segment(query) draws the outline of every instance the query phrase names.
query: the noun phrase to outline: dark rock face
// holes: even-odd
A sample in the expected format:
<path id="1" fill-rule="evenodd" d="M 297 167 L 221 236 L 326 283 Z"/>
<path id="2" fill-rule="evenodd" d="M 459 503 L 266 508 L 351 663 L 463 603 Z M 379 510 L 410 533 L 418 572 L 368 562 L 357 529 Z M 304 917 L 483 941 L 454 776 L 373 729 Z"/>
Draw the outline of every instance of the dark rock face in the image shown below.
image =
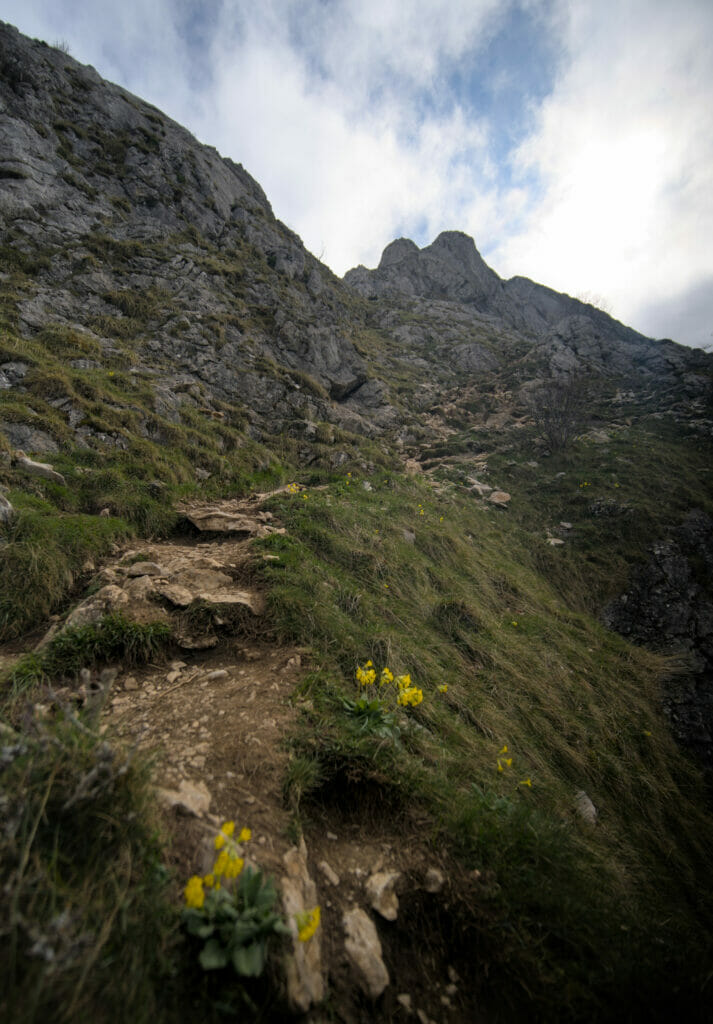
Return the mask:
<path id="1" fill-rule="evenodd" d="M 702 512 L 697 510 L 690 513 L 673 536 L 653 546 L 651 559 L 632 582 L 630 589 L 607 608 L 604 614 L 605 624 L 634 641 L 655 649 L 683 654 L 684 670 L 666 680 L 664 691 L 664 707 L 676 738 L 701 760 L 709 780 L 713 784 L 713 589 L 713 521 Z"/>

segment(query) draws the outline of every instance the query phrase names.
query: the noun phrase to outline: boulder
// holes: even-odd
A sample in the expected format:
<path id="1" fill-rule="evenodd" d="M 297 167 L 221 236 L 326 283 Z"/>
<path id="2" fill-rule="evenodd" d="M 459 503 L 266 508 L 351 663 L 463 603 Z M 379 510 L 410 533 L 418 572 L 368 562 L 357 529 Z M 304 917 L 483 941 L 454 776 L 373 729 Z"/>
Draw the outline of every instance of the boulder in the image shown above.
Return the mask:
<path id="1" fill-rule="evenodd" d="M 400 877 L 400 872 L 376 872 L 369 877 L 366 884 L 366 892 L 372 907 L 386 920 L 393 921 L 397 919 L 399 902 L 393 887 Z"/>
<path id="2" fill-rule="evenodd" d="M 22 449 L 18 449 L 15 453 L 12 463 L 15 467 L 31 475 L 41 477 L 64 486 L 66 482 L 63 476 L 55 471 L 51 465 L 37 462 L 29 458 Z"/>
<path id="3" fill-rule="evenodd" d="M 15 511 L 12 505 L 6 497 L 0 491 L 0 523 L 7 525 L 11 523 L 15 515 Z"/>
<path id="4" fill-rule="evenodd" d="M 356 977 L 356 981 L 368 997 L 375 1001 L 390 983 L 389 975 L 383 960 L 381 944 L 374 923 L 362 908 L 356 907 L 343 914 L 343 925 L 345 936 L 345 950 Z"/>

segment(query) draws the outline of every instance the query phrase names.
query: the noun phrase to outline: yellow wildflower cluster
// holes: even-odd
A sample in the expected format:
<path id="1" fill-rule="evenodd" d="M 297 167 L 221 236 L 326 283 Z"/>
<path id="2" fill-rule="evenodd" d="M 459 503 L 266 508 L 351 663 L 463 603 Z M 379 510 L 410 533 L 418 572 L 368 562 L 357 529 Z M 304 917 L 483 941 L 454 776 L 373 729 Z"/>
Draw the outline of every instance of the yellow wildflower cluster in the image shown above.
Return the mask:
<path id="1" fill-rule="evenodd" d="M 368 686 L 373 685 L 376 679 L 376 673 L 371 660 L 368 660 L 363 668 L 358 665 L 356 672 L 356 678 L 358 683 L 363 686 Z"/>
<path id="2" fill-rule="evenodd" d="M 300 941 L 305 942 L 312 938 L 320 923 L 320 908 L 317 904 L 311 911 L 306 911 L 296 915 L 296 921 L 298 929 L 298 937 Z"/>
<path id="3" fill-rule="evenodd" d="M 196 875 L 191 877 L 184 889 L 186 906 L 198 909 L 202 908 L 205 900 L 205 889 L 221 889 L 222 880 L 228 881 L 237 877 L 243 869 L 244 863 L 238 844 L 251 840 L 251 830 L 247 828 L 242 829 L 236 839 L 234 838 L 235 824 L 232 820 L 224 823 L 214 841 L 214 848 L 219 852 L 211 872 L 202 877 Z"/>
<path id="4" fill-rule="evenodd" d="M 505 744 L 498 753 L 497 762 L 497 769 L 498 773 L 504 773 L 506 769 L 510 769 L 512 766 L 513 760 L 512 756 L 506 756 L 508 753 L 508 748 Z M 529 777 L 518 782 L 518 785 L 532 788 L 532 782 Z"/>
<path id="5" fill-rule="evenodd" d="M 383 688 L 395 682 L 398 689 L 397 704 L 401 706 L 416 706 L 423 701 L 423 691 L 412 684 L 410 673 L 395 677 L 393 673 L 388 667 L 384 667 L 379 676 L 379 687 Z M 377 678 L 377 673 L 371 660 L 368 660 L 363 667 L 358 665 L 356 672 L 356 679 L 359 684 L 366 687 L 374 685 Z"/>
<path id="6" fill-rule="evenodd" d="M 286 489 L 288 494 L 296 494 L 300 492 L 300 485 L 294 482 L 288 485 Z"/>
<path id="7" fill-rule="evenodd" d="M 591 486 L 590 482 L 586 481 L 583 482 L 579 484 L 579 488 L 585 488 Z"/>
<path id="8" fill-rule="evenodd" d="M 401 706 L 416 706 L 422 702 L 423 698 L 422 690 L 416 687 L 411 685 L 410 675 L 397 677 L 397 683 L 399 687 L 399 694 L 396 702 Z"/>
<path id="9" fill-rule="evenodd" d="M 512 757 L 505 757 L 508 752 L 508 748 L 505 744 L 498 754 L 497 765 L 497 772 L 502 773 L 506 767 L 509 768 L 512 766 Z"/>
<path id="10" fill-rule="evenodd" d="M 425 514 L 425 511 L 423 505 L 419 503 L 418 505 L 418 509 L 417 510 L 419 515 L 421 515 L 421 516 Z"/>

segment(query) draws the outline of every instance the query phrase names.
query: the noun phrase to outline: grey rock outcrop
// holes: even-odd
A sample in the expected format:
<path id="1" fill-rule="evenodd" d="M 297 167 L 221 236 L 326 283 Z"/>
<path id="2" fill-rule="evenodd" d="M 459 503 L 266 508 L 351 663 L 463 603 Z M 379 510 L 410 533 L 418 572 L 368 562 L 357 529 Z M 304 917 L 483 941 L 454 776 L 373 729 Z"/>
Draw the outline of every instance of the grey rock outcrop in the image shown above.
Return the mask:
<path id="1" fill-rule="evenodd" d="M 324 997 L 324 985 L 321 960 L 321 936 L 319 928 L 308 942 L 300 942 L 295 928 L 292 950 L 287 959 L 288 1002 L 295 1011 L 305 1013 L 311 1006 L 320 1003 Z M 312 911 L 317 903 L 317 888 L 308 870 L 306 845 L 303 838 L 299 846 L 291 848 L 283 857 L 286 873 L 282 880 L 282 897 L 287 919 L 293 923 L 298 915 Z"/>
<path id="2" fill-rule="evenodd" d="M 388 971 L 383 961 L 381 944 L 374 923 L 362 908 L 356 907 L 344 913 L 343 922 L 345 937 L 345 951 L 354 971 L 358 983 L 368 997 L 375 1001 L 390 983 Z"/>
<path id="3" fill-rule="evenodd" d="M 408 239 L 400 238 L 386 247 L 378 267 L 373 271 L 361 266 L 346 272 L 344 282 L 369 300 L 387 299 L 405 307 L 417 299 L 454 303 L 490 320 L 492 327 L 518 332 L 528 337 L 542 360 L 546 360 L 551 373 L 592 372 L 608 375 L 678 375 L 689 365 L 700 361 L 698 356 L 668 340 L 654 341 L 623 325 L 598 308 L 522 277 L 503 281 L 482 259 L 472 238 L 459 231 L 447 231 L 440 234 L 432 244 L 421 249 Z M 496 355 L 471 344 L 456 349 L 455 363 L 465 370 L 491 369 L 497 362 Z"/>
<path id="4" fill-rule="evenodd" d="M 178 424 L 183 405 L 197 405 L 190 387 L 197 387 L 204 400 L 244 404 L 253 417 L 270 418 L 273 429 L 297 417 L 310 401 L 318 419 L 338 421 L 331 410 L 368 381 L 367 365 L 355 348 L 338 300 L 339 284 L 305 249 L 298 237 L 276 219 L 261 187 L 244 168 L 198 142 L 179 124 L 61 51 L 24 37 L 9 25 L 0 24 L 0 245 L 11 241 L 19 265 L 31 269 L 34 286 L 17 301 L 18 329 L 30 337 L 50 323 L 80 334 L 97 354 L 90 362 L 100 366 L 126 332 L 137 332 L 142 342 L 134 351 L 135 369 L 157 369 L 157 413 Z M 55 440 L 18 434 L 18 425 L 7 424 L 10 443 L 34 451 L 51 451 Z M 2 363 L 0 390 L 21 387 L 24 375 L 20 364 Z M 374 430 L 375 417 L 356 406 L 350 410 L 350 428 Z M 69 421 L 78 441 L 91 445 L 110 440 Z M 374 392 L 378 412 L 388 409 L 387 396 Z"/>

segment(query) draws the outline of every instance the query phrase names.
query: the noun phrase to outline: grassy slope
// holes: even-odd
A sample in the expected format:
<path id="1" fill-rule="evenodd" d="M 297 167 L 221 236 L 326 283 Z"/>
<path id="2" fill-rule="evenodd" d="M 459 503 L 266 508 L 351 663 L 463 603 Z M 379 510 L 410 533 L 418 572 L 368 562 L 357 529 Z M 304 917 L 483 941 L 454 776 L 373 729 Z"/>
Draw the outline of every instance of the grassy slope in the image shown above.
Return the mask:
<path id="1" fill-rule="evenodd" d="M 481 920 L 491 972 L 503 971 L 513 1009 L 525 1002 L 544 1018 L 593 1019 L 611 999 L 627 1006 L 635 990 L 641 1013 L 663 1014 L 660 983 L 665 964 L 666 989 L 689 994 L 693 1013 L 700 995 L 706 938 L 710 938 L 711 910 L 698 888 L 710 865 L 711 820 L 703 813 L 700 779 L 673 744 L 657 705 L 657 678 L 662 662 L 603 630 L 592 617 L 569 606 L 548 582 L 544 563 L 562 553 L 534 548 L 531 537 L 502 513 L 474 508 L 472 499 L 445 487 L 440 495 L 421 483 L 391 476 L 363 491 L 355 475 L 276 503 L 290 535 L 262 543 L 281 560 L 267 564 L 275 622 L 287 636 L 314 644 L 324 664 L 307 689 L 313 705 L 296 740 L 300 785 L 307 789 L 305 758 L 316 762 L 310 777 L 317 788 L 352 763 L 365 778 L 388 779 L 406 805 L 415 800 L 428 809 L 433 837 L 443 838 L 468 866 L 491 873 Z M 342 700 L 356 696 L 354 665 L 368 660 L 410 674 L 425 695 L 422 706 L 396 715 L 402 726 L 397 740 L 384 742 L 394 730 L 377 715 L 357 729 Z M 575 792 L 584 789 L 601 812 L 597 828 L 584 827 L 572 815 Z M 514 763 L 497 772 L 498 752 L 506 745 Z M 415 543 L 404 540 L 404 530 L 415 532 Z"/>

